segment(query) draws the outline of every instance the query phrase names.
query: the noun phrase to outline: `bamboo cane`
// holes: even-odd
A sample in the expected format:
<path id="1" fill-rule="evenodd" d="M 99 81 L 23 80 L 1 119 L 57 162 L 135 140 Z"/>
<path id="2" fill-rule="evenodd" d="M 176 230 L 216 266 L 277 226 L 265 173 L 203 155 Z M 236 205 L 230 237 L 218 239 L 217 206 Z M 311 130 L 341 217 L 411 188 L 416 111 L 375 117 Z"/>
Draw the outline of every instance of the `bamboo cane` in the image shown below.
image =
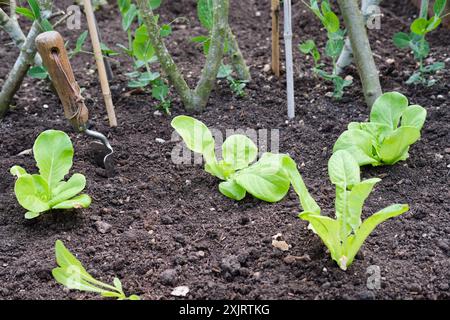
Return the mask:
<path id="1" fill-rule="evenodd" d="M 280 0 L 272 0 L 271 10 L 272 20 L 272 60 L 271 67 L 274 74 L 278 77 L 280 76 L 280 60 L 279 37 L 279 27 L 280 5 Z"/>
<path id="2" fill-rule="evenodd" d="M 110 127 L 117 127 L 117 121 L 109 85 L 102 53 L 98 33 L 96 27 L 94 14 L 92 6 L 90 0 L 84 0 L 84 7 L 87 20 L 88 24 L 88 27 L 92 44 L 100 81 L 103 95 L 104 99 Z"/>

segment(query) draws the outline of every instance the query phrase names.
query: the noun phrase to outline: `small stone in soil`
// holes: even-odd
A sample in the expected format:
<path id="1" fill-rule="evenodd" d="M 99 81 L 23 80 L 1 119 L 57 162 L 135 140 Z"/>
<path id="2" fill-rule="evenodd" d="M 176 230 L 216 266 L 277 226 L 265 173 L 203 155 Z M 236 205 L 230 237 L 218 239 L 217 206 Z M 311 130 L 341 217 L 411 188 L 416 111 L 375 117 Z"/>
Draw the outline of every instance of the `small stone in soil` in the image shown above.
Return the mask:
<path id="1" fill-rule="evenodd" d="M 160 281 L 163 285 L 173 285 L 176 283 L 177 277 L 177 273 L 175 269 L 167 269 L 161 273 L 159 277 Z"/>
<path id="2" fill-rule="evenodd" d="M 189 288 L 186 286 L 177 286 L 179 287 L 175 287 L 171 293 L 171 295 L 179 297 L 183 297 L 186 296 L 189 291 Z"/>
<path id="3" fill-rule="evenodd" d="M 222 271 L 230 273 L 233 276 L 239 275 L 239 271 L 241 267 L 241 265 L 239 261 L 238 260 L 237 256 L 233 255 L 232 255 L 222 259 L 220 266 L 222 270 Z"/>
<path id="4" fill-rule="evenodd" d="M 112 227 L 109 223 L 99 220 L 94 223 L 94 224 L 98 232 L 104 234 L 110 231 Z"/>

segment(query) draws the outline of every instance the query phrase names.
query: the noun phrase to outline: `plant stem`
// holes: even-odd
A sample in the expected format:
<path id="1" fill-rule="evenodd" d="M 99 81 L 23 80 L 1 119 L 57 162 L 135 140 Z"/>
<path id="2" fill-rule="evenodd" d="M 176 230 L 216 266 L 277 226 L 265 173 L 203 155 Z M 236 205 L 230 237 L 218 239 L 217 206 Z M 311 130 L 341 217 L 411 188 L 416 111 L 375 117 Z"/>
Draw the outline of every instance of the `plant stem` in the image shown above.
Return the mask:
<path id="1" fill-rule="evenodd" d="M 374 102 L 382 93 L 378 71 L 373 56 L 364 24 L 364 20 L 359 7 L 358 7 L 358 0 L 337 0 L 342 13 L 349 35 L 356 64 L 363 88 L 366 103 L 370 108 Z"/>
<path id="2" fill-rule="evenodd" d="M 421 2 L 420 11 L 420 15 L 419 13 L 420 18 L 428 19 L 429 1 L 430 0 L 422 0 Z"/>
<path id="3" fill-rule="evenodd" d="M 23 44 L 19 55 L 13 67 L 10 71 L 0 93 L 0 117 L 1 119 L 8 110 L 14 95 L 20 87 L 29 69 L 33 62 L 36 52 L 35 39 L 42 31 L 37 20 L 32 25 L 24 43 Z M 43 15 L 43 16 L 50 15 L 52 3 L 52 0 L 40 0 L 39 2 Z"/>
<path id="4" fill-rule="evenodd" d="M 231 54 L 231 62 L 234 69 L 237 75 L 240 80 L 249 81 L 251 80 L 251 76 L 249 70 L 238 44 L 237 40 L 230 27 L 228 27 L 228 33 L 229 47 Z"/>
<path id="5" fill-rule="evenodd" d="M 350 65 L 353 61 L 353 53 L 351 43 L 348 35 L 345 40 L 345 44 L 343 49 L 337 61 L 337 75 L 339 75 L 343 72 L 344 68 Z M 361 11 L 364 17 L 365 23 L 366 23 L 370 16 L 368 10 L 372 6 L 379 5 L 382 0 L 361 0 Z"/>
<path id="6" fill-rule="evenodd" d="M 213 0 L 214 23 L 212 32 L 210 49 L 198 84 L 194 90 L 191 90 L 176 65 L 166 47 L 159 31 L 160 29 L 156 21 L 152 10 L 148 5 L 148 1 L 144 0 L 137 0 L 138 7 L 148 32 L 149 38 L 162 69 L 179 95 L 187 111 L 202 111 L 205 107 L 212 89 L 215 83 L 217 75 L 223 55 L 223 48 L 228 29 L 228 22 L 229 0 Z"/>
<path id="7" fill-rule="evenodd" d="M 26 38 L 17 20 L 10 17 L 0 8 L 0 26 L 11 38 L 16 46 L 21 49 L 26 40 Z M 42 66 L 42 61 L 38 53 L 35 58 L 35 65 Z"/>

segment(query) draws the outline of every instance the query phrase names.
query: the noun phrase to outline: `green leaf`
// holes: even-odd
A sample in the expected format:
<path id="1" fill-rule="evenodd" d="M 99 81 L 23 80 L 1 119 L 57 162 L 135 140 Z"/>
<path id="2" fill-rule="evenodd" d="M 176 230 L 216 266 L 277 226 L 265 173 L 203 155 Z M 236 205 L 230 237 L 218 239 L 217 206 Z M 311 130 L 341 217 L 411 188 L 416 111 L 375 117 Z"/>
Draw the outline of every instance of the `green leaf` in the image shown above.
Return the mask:
<path id="1" fill-rule="evenodd" d="M 401 49 L 406 48 L 409 46 L 411 40 L 409 35 L 403 32 L 399 32 L 395 34 L 393 38 L 393 41 L 396 46 Z"/>
<path id="2" fill-rule="evenodd" d="M 74 50 L 73 51 L 72 55 L 73 55 L 80 52 L 82 49 L 87 37 L 88 33 L 88 31 L 84 31 L 77 39 L 76 41 L 76 45 Z"/>
<path id="3" fill-rule="evenodd" d="M 294 160 L 288 156 L 284 156 L 283 159 L 283 167 L 295 191 L 299 197 L 302 209 L 309 212 L 316 214 L 320 214 L 321 209 L 316 202 L 312 197 L 309 192 L 297 168 L 297 166 Z"/>
<path id="4" fill-rule="evenodd" d="M 231 66 L 229 65 L 221 64 L 218 71 L 217 78 L 221 79 L 222 78 L 226 78 L 232 74 L 233 70 Z"/>
<path id="5" fill-rule="evenodd" d="M 337 32 L 338 31 L 340 26 L 339 19 L 332 11 L 329 11 L 324 13 L 322 23 L 323 21 L 324 26 L 327 30 L 328 32 L 333 33 Z"/>
<path id="6" fill-rule="evenodd" d="M 52 209 L 70 209 L 74 208 L 77 209 L 84 208 L 88 208 L 93 200 L 88 196 L 89 195 L 83 194 L 68 200 L 59 203 L 52 207 Z"/>
<path id="7" fill-rule="evenodd" d="M 20 205 L 24 208 L 32 212 L 37 213 L 44 212 L 50 209 L 49 203 L 48 203 L 50 196 L 50 191 L 49 187 L 47 183 L 41 176 L 37 175 L 24 174 L 19 177 L 16 181 L 14 190 L 17 199 Z"/>
<path id="8" fill-rule="evenodd" d="M 124 31 L 128 31 L 130 28 L 133 22 L 137 16 L 138 15 L 138 11 L 135 4 L 131 4 L 128 9 L 123 16 L 122 21 L 122 28 Z"/>
<path id="9" fill-rule="evenodd" d="M 61 240 L 56 240 L 55 245 L 55 253 L 56 261 L 59 266 L 64 268 L 67 267 L 73 266 L 77 266 L 81 268 L 81 270 L 85 271 L 81 263 L 76 257 L 72 255 L 68 249 L 66 248 Z"/>
<path id="10" fill-rule="evenodd" d="M 152 97 L 158 100 L 163 101 L 165 100 L 168 95 L 169 91 L 169 87 L 163 83 L 160 84 L 152 87 Z"/>
<path id="11" fill-rule="evenodd" d="M 144 73 L 140 73 L 139 76 L 138 80 L 140 81 L 149 82 L 153 81 L 159 78 L 160 77 L 160 73 L 158 72 L 142 72 Z"/>
<path id="12" fill-rule="evenodd" d="M 63 181 L 62 183 L 58 184 L 58 186 L 52 190 L 52 197 L 49 203 L 50 206 L 53 207 L 58 204 L 75 196 L 79 193 L 85 188 L 86 184 L 86 179 L 84 175 L 76 173 L 66 182 Z"/>
<path id="13" fill-rule="evenodd" d="M 123 292 L 122 284 L 120 280 L 116 277 L 115 277 L 113 281 L 113 283 L 117 290 L 120 290 L 118 291 Z"/>
<path id="14" fill-rule="evenodd" d="M 74 150 L 71 141 L 67 134 L 61 131 L 51 130 L 47 130 L 40 134 L 34 143 L 33 150 L 34 156 L 41 176 L 47 182 L 50 189 L 53 189 L 64 177 L 69 171 L 72 166 L 72 161 Z"/>
<path id="15" fill-rule="evenodd" d="M 435 16 L 441 16 L 445 9 L 446 4 L 447 0 L 435 0 L 434 2 L 433 9 Z"/>
<path id="16" fill-rule="evenodd" d="M 36 19 L 33 13 L 30 9 L 23 7 L 17 7 L 16 9 L 16 13 L 23 16 L 32 21 L 36 20 Z"/>
<path id="17" fill-rule="evenodd" d="M 216 163 L 217 161 L 215 155 L 215 142 L 209 129 L 202 122 L 195 119 L 191 117 L 182 115 L 176 117 L 172 120 L 171 125 L 183 139 L 189 149 L 195 152 L 202 154 L 205 159 L 206 163 Z"/>
<path id="18" fill-rule="evenodd" d="M 349 225 L 354 232 L 361 224 L 361 219 L 362 209 L 365 201 L 372 191 L 375 184 L 382 180 L 378 178 L 371 178 L 373 179 L 368 179 L 356 184 L 348 194 L 347 212 L 348 218 L 347 216 L 346 221 Z"/>
<path id="19" fill-rule="evenodd" d="M 389 219 L 400 215 L 405 212 L 409 210 L 409 206 L 406 204 L 394 204 L 374 214 L 365 220 L 356 232 L 354 237 L 349 242 L 347 250 L 348 258 L 346 265 L 347 267 L 352 263 L 354 258 L 362 245 L 366 239 L 375 228 L 379 224 Z"/>
<path id="20" fill-rule="evenodd" d="M 427 19 L 423 18 L 416 18 L 418 19 L 414 20 L 410 27 L 411 31 L 416 34 L 419 35 L 424 35 L 427 31 L 428 22 Z"/>
<path id="21" fill-rule="evenodd" d="M 407 126 L 414 127 L 420 131 L 422 128 L 426 119 L 427 113 L 427 111 L 422 107 L 418 105 L 411 105 L 403 112 L 401 120 L 401 126 Z"/>
<path id="22" fill-rule="evenodd" d="M 393 132 L 390 136 L 386 137 L 381 146 L 378 152 L 381 159 L 383 163 L 388 164 L 393 164 L 401 160 L 405 160 L 408 156 L 408 152 L 409 146 L 415 143 L 420 137 L 420 130 L 414 127 L 403 126 L 393 131 Z"/>
<path id="23" fill-rule="evenodd" d="M 283 155 L 265 153 L 258 162 L 247 168 L 240 171 L 234 176 L 237 183 L 256 198 L 269 202 L 276 202 L 281 200 L 285 196 L 289 189 L 290 183 L 289 177 L 286 174 L 282 164 Z"/>
<path id="24" fill-rule="evenodd" d="M 153 10 L 159 8 L 161 4 L 162 0 L 148 0 L 149 4 L 149 5 Z"/>
<path id="25" fill-rule="evenodd" d="M 26 219 L 32 219 L 36 218 L 40 216 L 40 213 L 36 212 L 34 212 L 28 211 L 27 213 L 26 211 L 25 218 Z"/>
<path id="26" fill-rule="evenodd" d="M 354 185 L 360 182 L 360 171 L 358 163 L 354 157 L 348 152 L 344 150 L 337 150 L 331 157 L 328 163 L 328 172 L 330 179 L 332 183 L 341 187 L 345 190 L 350 189 Z"/>
<path id="27" fill-rule="evenodd" d="M 22 176 L 27 174 L 26 170 L 23 168 L 17 165 L 11 167 L 10 172 L 12 175 L 18 177 L 16 178 L 20 178 Z"/>
<path id="28" fill-rule="evenodd" d="M 30 7 L 33 13 L 33 15 L 36 20 L 40 20 L 41 18 L 41 13 L 40 9 L 39 4 L 36 0 L 27 0 Z"/>
<path id="29" fill-rule="evenodd" d="M 146 62 L 150 61 L 155 55 L 155 51 L 150 42 L 145 24 L 142 24 L 135 32 L 135 37 L 132 44 L 134 56 L 139 60 Z"/>
<path id="30" fill-rule="evenodd" d="M 333 148 L 333 152 L 340 150 L 345 150 L 349 152 L 356 160 L 360 166 L 377 163 L 378 161 L 372 152 L 373 146 L 376 142 L 371 134 L 363 130 L 359 129 L 352 129 L 343 132 L 339 137 L 335 143 Z"/>
<path id="31" fill-rule="evenodd" d="M 191 37 L 191 41 L 195 43 L 203 43 L 209 40 L 211 38 L 207 36 L 197 36 L 192 38 Z"/>
<path id="32" fill-rule="evenodd" d="M 443 62 L 437 62 L 430 65 L 424 67 L 422 71 L 425 73 L 434 73 L 439 70 L 441 70 L 445 68 L 445 63 Z"/>
<path id="33" fill-rule="evenodd" d="M 442 19 L 436 16 L 433 16 L 428 20 L 426 29 L 426 33 L 428 33 L 436 29 L 441 24 L 442 20 Z"/>
<path id="34" fill-rule="evenodd" d="M 201 24 L 204 28 L 208 30 L 212 30 L 213 24 L 213 0 L 198 0 L 197 5 L 197 14 Z"/>
<path id="35" fill-rule="evenodd" d="M 129 9 L 131 5 L 131 0 L 119 0 L 117 1 L 119 9 L 122 14 L 126 13 Z"/>
<path id="36" fill-rule="evenodd" d="M 234 134 L 236 135 L 232 135 L 226 139 L 222 146 L 222 156 L 225 162 L 231 165 L 234 170 L 239 170 L 248 167 L 248 165 L 256 159 L 258 153 L 258 149 L 251 139 L 243 135 L 239 134 Z"/>
<path id="37" fill-rule="evenodd" d="M 48 73 L 45 67 L 41 66 L 33 66 L 28 70 L 27 75 L 33 78 L 40 79 L 45 79 L 48 77 Z"/>
<path id="38" fill-rule="evenodd" d="M 51 23 L 50 23 L 48 19 L 42 19 L 41 24 L 40 22 L 41 27 L 44 32 L 51 31 L 53 31 L 53 27 Z"/>
<path id="39" fill-rule="evenodd" d="M 305 211 L 307 212 L 302 212 L 299 216 L 300 219 L 310 222 L 310 229 L 321 238 L 321 239 L 330 252 L 331 256 L 335 261 L 339 263 L 339 258 L 341 255 L 341 240 L 339 237 L 339 225 L 338 221 L 325 216 Z"/>
<path id="40" fill-rule="evenodd" d="M 384 94 L 377 98 L 372 107 L 370 115 L 370 121 L 385 124 L 394 130 L 397 128 L 400 118 L 403 112 L 408 106 L 408 99 L 403 95 L 397 92 L 389 92 Z"/>
<path id="41" fill-rule="evenodd" d="M 162 37 L 166 37 L 171 35 L 172 33 L 172 29 L 171 25 L 167 24 L 163 25 L 162 25 L 160 29 L 160 34 Z"/>
<path id="42" fill-rule="evenodd" d="M 221 193 L 229 198 L 239 201 L 243 199 L 244 198 L 246 194 L 246 190 L 238 184 L 236 182 L 234 179 L 229 179 L 231 180 L 224 181 L 219 184 L 219 190 Z"/>

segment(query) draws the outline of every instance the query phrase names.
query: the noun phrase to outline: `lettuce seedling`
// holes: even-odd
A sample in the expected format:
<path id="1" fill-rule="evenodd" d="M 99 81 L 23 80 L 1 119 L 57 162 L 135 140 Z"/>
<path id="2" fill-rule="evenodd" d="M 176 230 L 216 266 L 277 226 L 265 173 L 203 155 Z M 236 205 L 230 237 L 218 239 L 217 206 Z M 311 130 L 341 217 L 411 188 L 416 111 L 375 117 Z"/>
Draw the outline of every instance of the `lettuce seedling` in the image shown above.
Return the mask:
<path id="1" fill-rule="evenodd" d="M 121 282 L 116 276 L 113 281 L 113 286 L 107 284 L 96 279 L 89 274 L 82 265 L 80 261 L 66 248 L 61 240 L 57 240 L 55 244 L 55 249 L 56 261 L 59 267 L 52 269 L 52 274 L 56 281 L 70 289 L 74 289 L 82 291 L 97 293 L 104 297 L 116 298 L 119 300 L 140 300 L 140 297 L 136 295 L 126 296 L 123 290 Z"/>
<path id="2" fill-rule="evenodd" d="M 320 63 L 321 55 L 315 43 L 312 39 L 306 41 L 300 44 L 298 48 L 303 54 L 312 56 L 314 63 L 313 72 L 322 78 L 333 83 L 334 87 L 333 97 L 336 99 L 342 98 L 345 87 L 352 85 L 352 80 L 347 80 L 339 76 L 337 72 L 337 60 L 341 53 L 344 47 L 346 31 L 340 28 L 340 24 L 339 19 L 336 14 L 332 11 L 328 0 L 322 0 L 320 6 L 319 5 L 317 0 L 310 0 L 309 9 L 315 14 L 327 31 L 328 40 L 326 44 L 325 53 L 332 61 L 332 69 L 331 73 L 327 72 L 323 69 L 324 64 Z"/>
<path id="3" fill-rule="evenodd" d="M 425 66 L 424 63 L 424 59 L 427 58 L 430 52 L 430 46 L 425 38 L 427 34 L 438 28 L 441 23 L 445 9 L 447 0 L 435 0 L 433 7 L 434 16 L 428 18 L 428 8 L 421 17 L 416 18 L 412 23 L 410 27 L 410 34 L 399 32 L 394 35 L 393 41 L 396 46 L 401 49 L 408 49 L 413 51 L 414 57 L 418 62 L 419 66 L 419 70 L 413 73 L 406 82 L 406 84 L 422 84 L 427 86 L 431 86 L 435 84 L 437 80 L 428 78 L 426 74 L 432 74 L 439 70 L 443 69 L 445 66 L 445 62 L 438 62 Z"/>
<path id="4" fill-rule="evenodd" d="M 353 122 L 348 125 L 348 130 L 342 133 L 334 145 L 333 151 L 346 150 L 353 154 L 360 166 L 371 164 L 372 166 L 387 165 L 392 165 L 399 161 L 408 159 L 410 146 L 416 142 L 420 137 L 420 131 L 425 121 L 427 112 L 424 108 L 418 105 L 414 105 L 408 106 L 408 99 L 402 94 L 395 92 L 391 92 L 381 95 L 374 103 L 370 115 L 370 122 L 365 122 L 359 123 Z"/>
<path id="5" fill-rule="evenodd" d="M 335 211 L 335 219 L 322 215 L 320 208 L 309 193 L 305 185 L 294 161 L 286 157 L 284 161 L 284 166 L 290 178 L 294 189 L 299 196 L 303 212 L 299 214 L 299 218 L 309 222 L 309 228 L 320 237 L 329 251 L 333 260 L 337 263 L 342 270 L 346 270 L 352 263 L 357 253 L 364 242 L 377 225 L 388 219 L 399 215 L 409 210 L 408 204 L 395 204 L 387 207 L 377 212 L 362 222 L 361 217 L 363 205 L 375 185 L 381 179 L 375 178 L 360 181 L 360 168 L 357 162 L 348 151 L 340 150 L 332 155 L 328 163 L 328 171 L 331 182 L 336 186 Z"/>
<path id="6" fill-rule="evenodd" d="M 88 208 L 91 202 L 91 198 L 85 194 L 78 195 L 85 187 L 86 183 L 86 179 L 84 175 L 77 173 L 72 176 L 68 181 L 63 181 L 64 176 L 68 174 L 72 164 L 74 150 L 71 141 L 67 134 L 61 131 L 53 130 L 48 130 L 41 133 L 36 140 L 33 147 L 33 152 L 36 163 L 39 170 L 39 174 L 28 174 L 25 169 L 19 166 L 13 166 L 10 170 L 11 174 L 17 177 L 14 190 L 17 199 L 20 205 L 29 211 L 25 214 L 25 218 L 30 219 L 38 217 L 42 213 L 52 209 Z"/>
<path id="7" fill-rule="evenodd" d="M 258 162 L 250 165 L 257 157 L 258 150 L 255 144 L 247 137 L 243 135 L 237 134 L 229 136 L 224 142 L 222 146 L 222 154 L 223 160 L 218 161 L 215 154 L 215 141 L 209 129 L 201 122 L 191 117 L 185 116 L 178 116 L 173 119 L 171 125 L 182 138 L 190 150 L 202 154 L 205 161 L 205 171 L 224 181 L 219 184 L 219 189 L 221 193 L 230 198 L 238 201 L 243 199 L 247 192 L 259 199 L 269 202 L 276 202 L 282 199 L 288 191 L 290 185 L 290 181 L 283 168 L 282 162 L 284 155 L 280 154 L 264 153 Z"/>

